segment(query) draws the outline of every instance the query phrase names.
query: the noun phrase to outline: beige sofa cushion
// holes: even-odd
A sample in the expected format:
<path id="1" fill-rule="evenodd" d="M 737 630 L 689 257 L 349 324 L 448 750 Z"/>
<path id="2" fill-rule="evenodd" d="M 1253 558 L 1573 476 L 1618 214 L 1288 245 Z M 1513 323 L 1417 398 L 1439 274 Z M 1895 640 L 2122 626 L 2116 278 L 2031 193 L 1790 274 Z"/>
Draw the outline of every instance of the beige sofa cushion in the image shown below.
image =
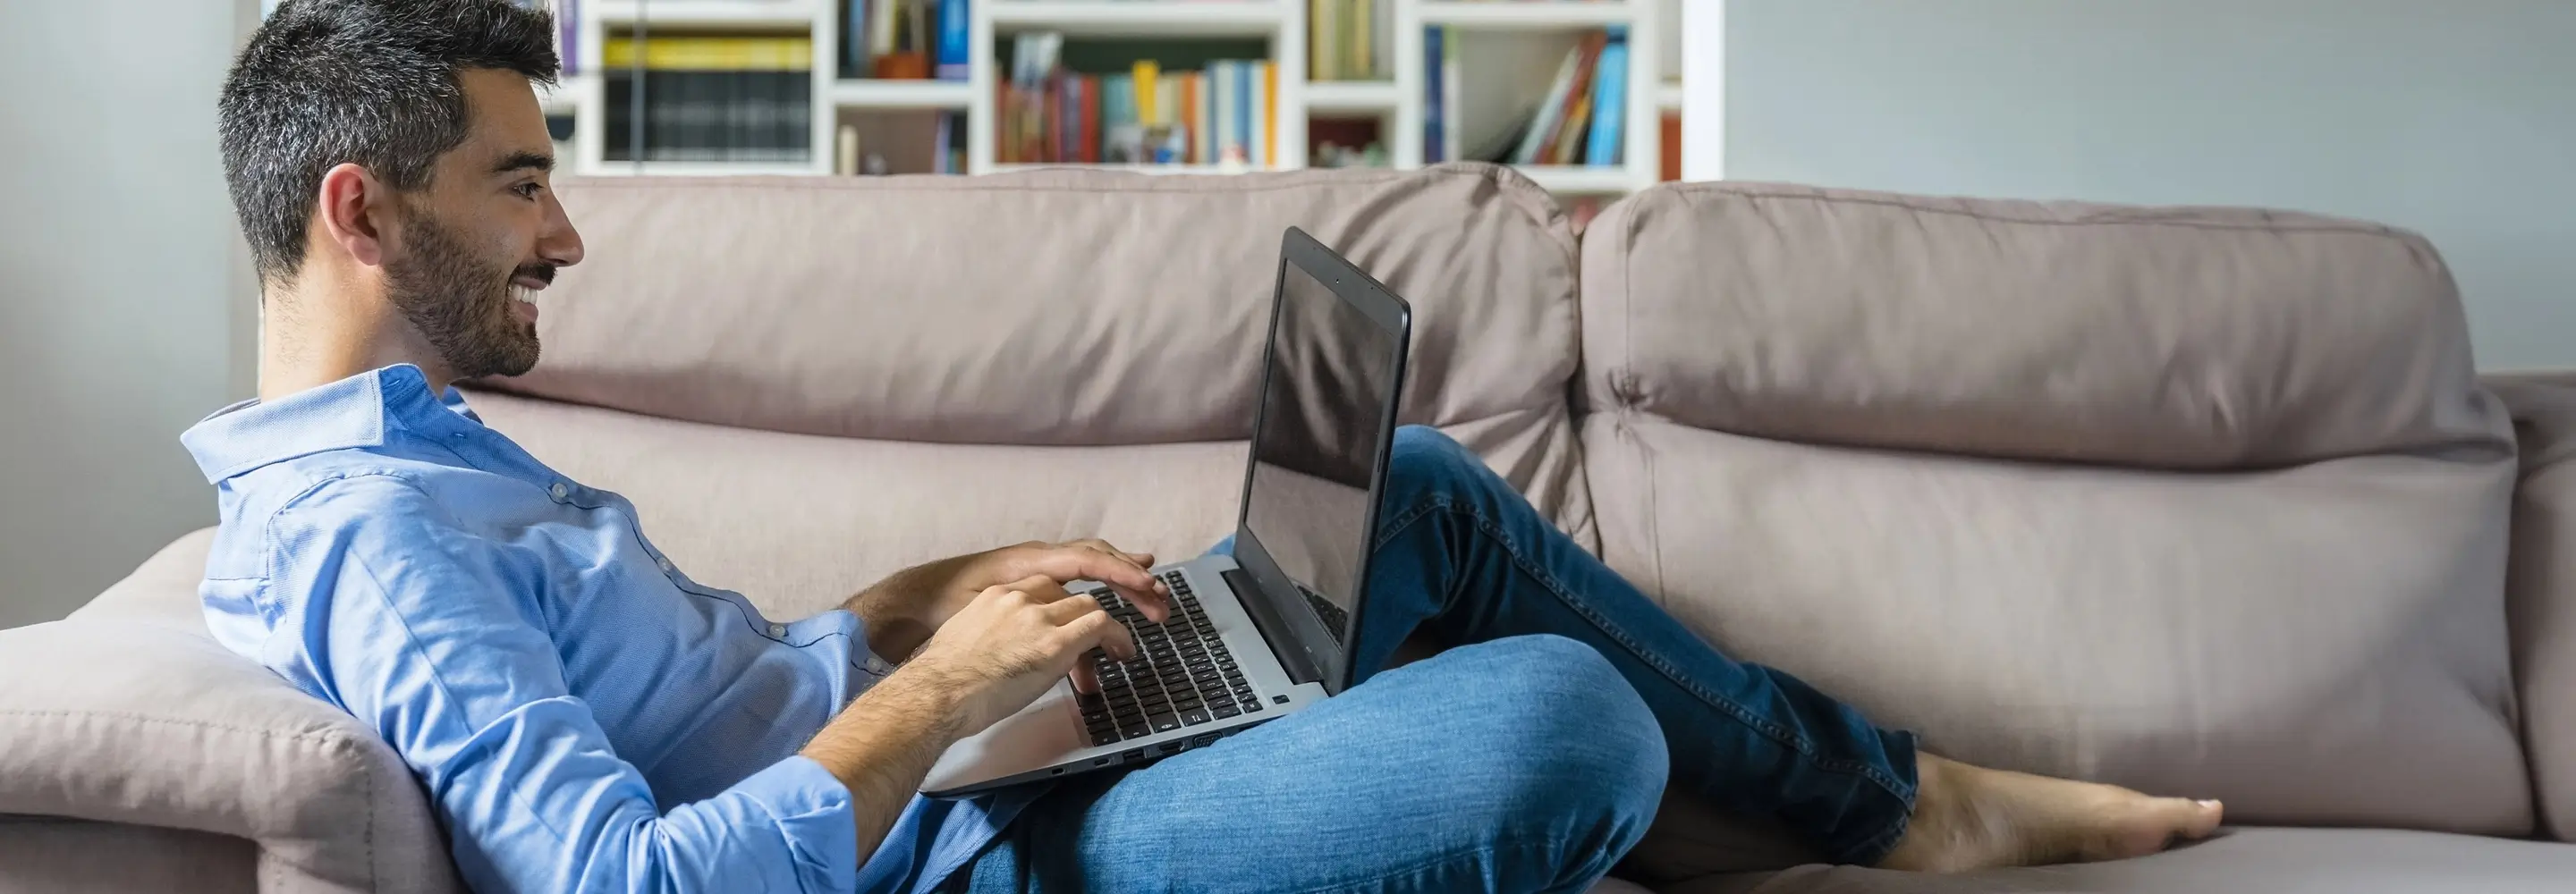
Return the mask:
<path id="1" fill-rule="evenodd" d="M 1629 198 L 1586 230 L 1583 291 L 1586 391 L 1594 406 L 1635 408 L 1698 427 L 1810 442 L 2190 469 L 2272 466 L 2340 456 L 2490 443 L 2492 416 L 2473 403 L 2464 323 L 2446 267 L 2421 236 L 2373 224 L 2258 209 L 2164 208 L 1920 197 L 1778 185 L 1725 183 L 1663 186 Z"/>
<path id="2" fill-rule="evenodd" d="M 2565 841 L 2576 841 L 2576 372 L 2492 377 L 2488 384 L 2511 410 L 2521 445 L 2521 479 L 2514 506 L 2509 605 L 2525 745 L 2530 758 L 2543 830 Z"/>
<path id="3" fill-rule="evenodd" d="M 1734 655 L 1791 670 L 1892 725 L 1922 730 L 1929 749 L 1975 762 L 2228 800 L 2232 822 L 2362 824 L 2512 834 L 2532 827 L 2529 785 L 2513 731 L 2502 595 L 2513 444 L 2499 405 L 2475 385 L 2454 292 L 2421 240 L 2372 228 L 2265 212 L 2039 206 L 1746 186 L 1655 188 L 1603 212 L 1586 244 L 1587 389 L 1602 411 L 1584 420 L 1585 449 L 1606 559 Z"/>
<path id="4" fill-rule="evenodd" d="M 1776 873 L 1719 877 L 1663 888 L 1663 894 L 1996 894 L 2000 892 L 2048 892 L 2052 894 L 2407 894 L 2558 894 L 2576 877 L 2576 846 L 2407 831 L 2268 828 L 2227 830 L 2214 840 L 2139 859 L 2081 865 L 2006 869 L 1951 875 L 1928 875 L 1859 868 L 1812 865 Z"/>
<path id="5" fill-rule="evenodd" d="M 259 890 L 258 849 L 250 840 L 178 829 L 33 817 L 0 817 L 0 894 L 166 894 L 183 891 L 192 894 L 250 894 Z"/>
<path id="6" fill-rule="evenodd" d="M 452 892 L 460 889 L 425 799 L 399 757 L 354 720 L 213 642 L 193 615 L 211 528 L 175 542 L 106 594 L 65 621 L 0 631 L 0 814 L 28 814 L 177 829 L 249 840 L 258 846 L 257 869 L 263 892 Z"/>
<path id="7" fill-rule="evenodd" d="M 1383 280 L 1415 307 L 1413 356 L 1402 420 L 1448 427 L 1566 526 L 1588 538 L 1588 516 L 1566 404 L 1576 359 L 1575 245 L 1567 224 L 1543 191 L 1504 168 L 1460 165 L 1414 172 L 1324 171 L 1220 177 L 1169 177 L 1097 171 L 1050 171 L 987 177 L 565 180 L 558 189 L 589 250 L 541 300 L 544 358 L 529 376 L 492 384 L 521 394 L 743 428 L 889 441 L 1067 447 L 1246 440 L 1284 228 L 1300 226 Z"/>

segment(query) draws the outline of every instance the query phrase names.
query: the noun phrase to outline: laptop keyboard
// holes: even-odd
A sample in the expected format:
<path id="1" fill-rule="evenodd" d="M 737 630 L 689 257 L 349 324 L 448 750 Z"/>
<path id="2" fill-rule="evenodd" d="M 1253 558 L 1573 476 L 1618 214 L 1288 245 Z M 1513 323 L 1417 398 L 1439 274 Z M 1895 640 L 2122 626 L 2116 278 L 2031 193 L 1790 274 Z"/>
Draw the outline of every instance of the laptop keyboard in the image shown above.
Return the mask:
<path id="1" fill-rule="evenodd" d="M 1172 611 L 1168 623 L 1155 624 L 1113 591 L 1094 592 L 1113 618 L 1126 626 L 1140 649 L 1137 659 L 1116 662 L 1097 649 L 1089 655 L 1100 684 L 1099 694 L 1076 694 L 1086 727 L 1094 745 L 1105 745 L 1261 711 L 1263 707 L 1179 571 L 1160 575 L 1171 591 Z"/>

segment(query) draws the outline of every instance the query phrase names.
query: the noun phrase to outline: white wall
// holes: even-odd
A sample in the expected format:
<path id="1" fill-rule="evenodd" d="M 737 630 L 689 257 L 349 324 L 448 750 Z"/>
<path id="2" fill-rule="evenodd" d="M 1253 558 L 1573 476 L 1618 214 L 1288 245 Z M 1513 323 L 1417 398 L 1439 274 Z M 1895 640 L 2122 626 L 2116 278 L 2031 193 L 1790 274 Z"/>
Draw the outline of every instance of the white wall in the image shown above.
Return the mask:
<path id="1" fill-rule="evenodd" d="M 252 391 L 255 309 L 217 154 L 214 102 L 249 3 L 200 0 L 0 1 L 0 628 L 59 618 L 114 581 L 170 538 L 214 520 L 214 495 L 175 439 L 202 415 Z"/>
<path id="2" fill-rule="evenodd" d="M 1723 95 L 1691 89 L 1691 103 L 1724 102 L 1722 145 L 1695 139 L 1684 148 L 1694 178 L 1722 167 L 1722 176 L 1916 192 L 2156 203 L 2218 203 L 2284 207 L 2377 220 L 2423 231 L 2447 257 L 2463 291 L 2482 368 L 2576 367 L 2576 1 L 2535 0 L 1693 0 L 1693 55 L 1722 39 Z"/>

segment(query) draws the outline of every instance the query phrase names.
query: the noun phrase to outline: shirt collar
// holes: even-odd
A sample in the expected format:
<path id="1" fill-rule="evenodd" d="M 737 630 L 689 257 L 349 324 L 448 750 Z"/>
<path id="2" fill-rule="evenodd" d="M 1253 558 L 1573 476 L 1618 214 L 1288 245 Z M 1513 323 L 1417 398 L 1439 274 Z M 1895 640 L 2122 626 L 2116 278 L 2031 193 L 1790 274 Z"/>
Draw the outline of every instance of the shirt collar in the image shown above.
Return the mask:
<path id="1" fill-rule="evenodd" d="M 385 444 L 389 418 L 439 407 L 469 419 L 475 418 L 455 389 L 430 401 L 426 379 L 416 365 L 397 364 L 346 378 L 271 401 L 245 400 L 217 411 L 182 433 L 181 439 L 210 483 L 217 483 L 264 466 L 330 450 L 379 447 Z"/>

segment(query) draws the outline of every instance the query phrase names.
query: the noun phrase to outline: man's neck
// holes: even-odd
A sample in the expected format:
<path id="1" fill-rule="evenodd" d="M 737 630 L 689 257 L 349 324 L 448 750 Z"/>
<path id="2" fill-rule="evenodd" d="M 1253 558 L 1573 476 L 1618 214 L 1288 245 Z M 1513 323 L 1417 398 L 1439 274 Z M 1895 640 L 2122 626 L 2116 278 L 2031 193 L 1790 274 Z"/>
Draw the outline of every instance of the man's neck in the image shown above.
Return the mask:
<path id="1" fill-rule="evenodd" d="M 443 393 L 453 376 L 399 314 L 380 301 L 362 297 L 355 285 L 320 269 L 308 269 L 295 283 L 266 285 L 263 290 L 263 316 L 258 391 L 261 401 L 273 400 L 386 366 L 410 362 L 420 368 L 434 395 Z"/>

